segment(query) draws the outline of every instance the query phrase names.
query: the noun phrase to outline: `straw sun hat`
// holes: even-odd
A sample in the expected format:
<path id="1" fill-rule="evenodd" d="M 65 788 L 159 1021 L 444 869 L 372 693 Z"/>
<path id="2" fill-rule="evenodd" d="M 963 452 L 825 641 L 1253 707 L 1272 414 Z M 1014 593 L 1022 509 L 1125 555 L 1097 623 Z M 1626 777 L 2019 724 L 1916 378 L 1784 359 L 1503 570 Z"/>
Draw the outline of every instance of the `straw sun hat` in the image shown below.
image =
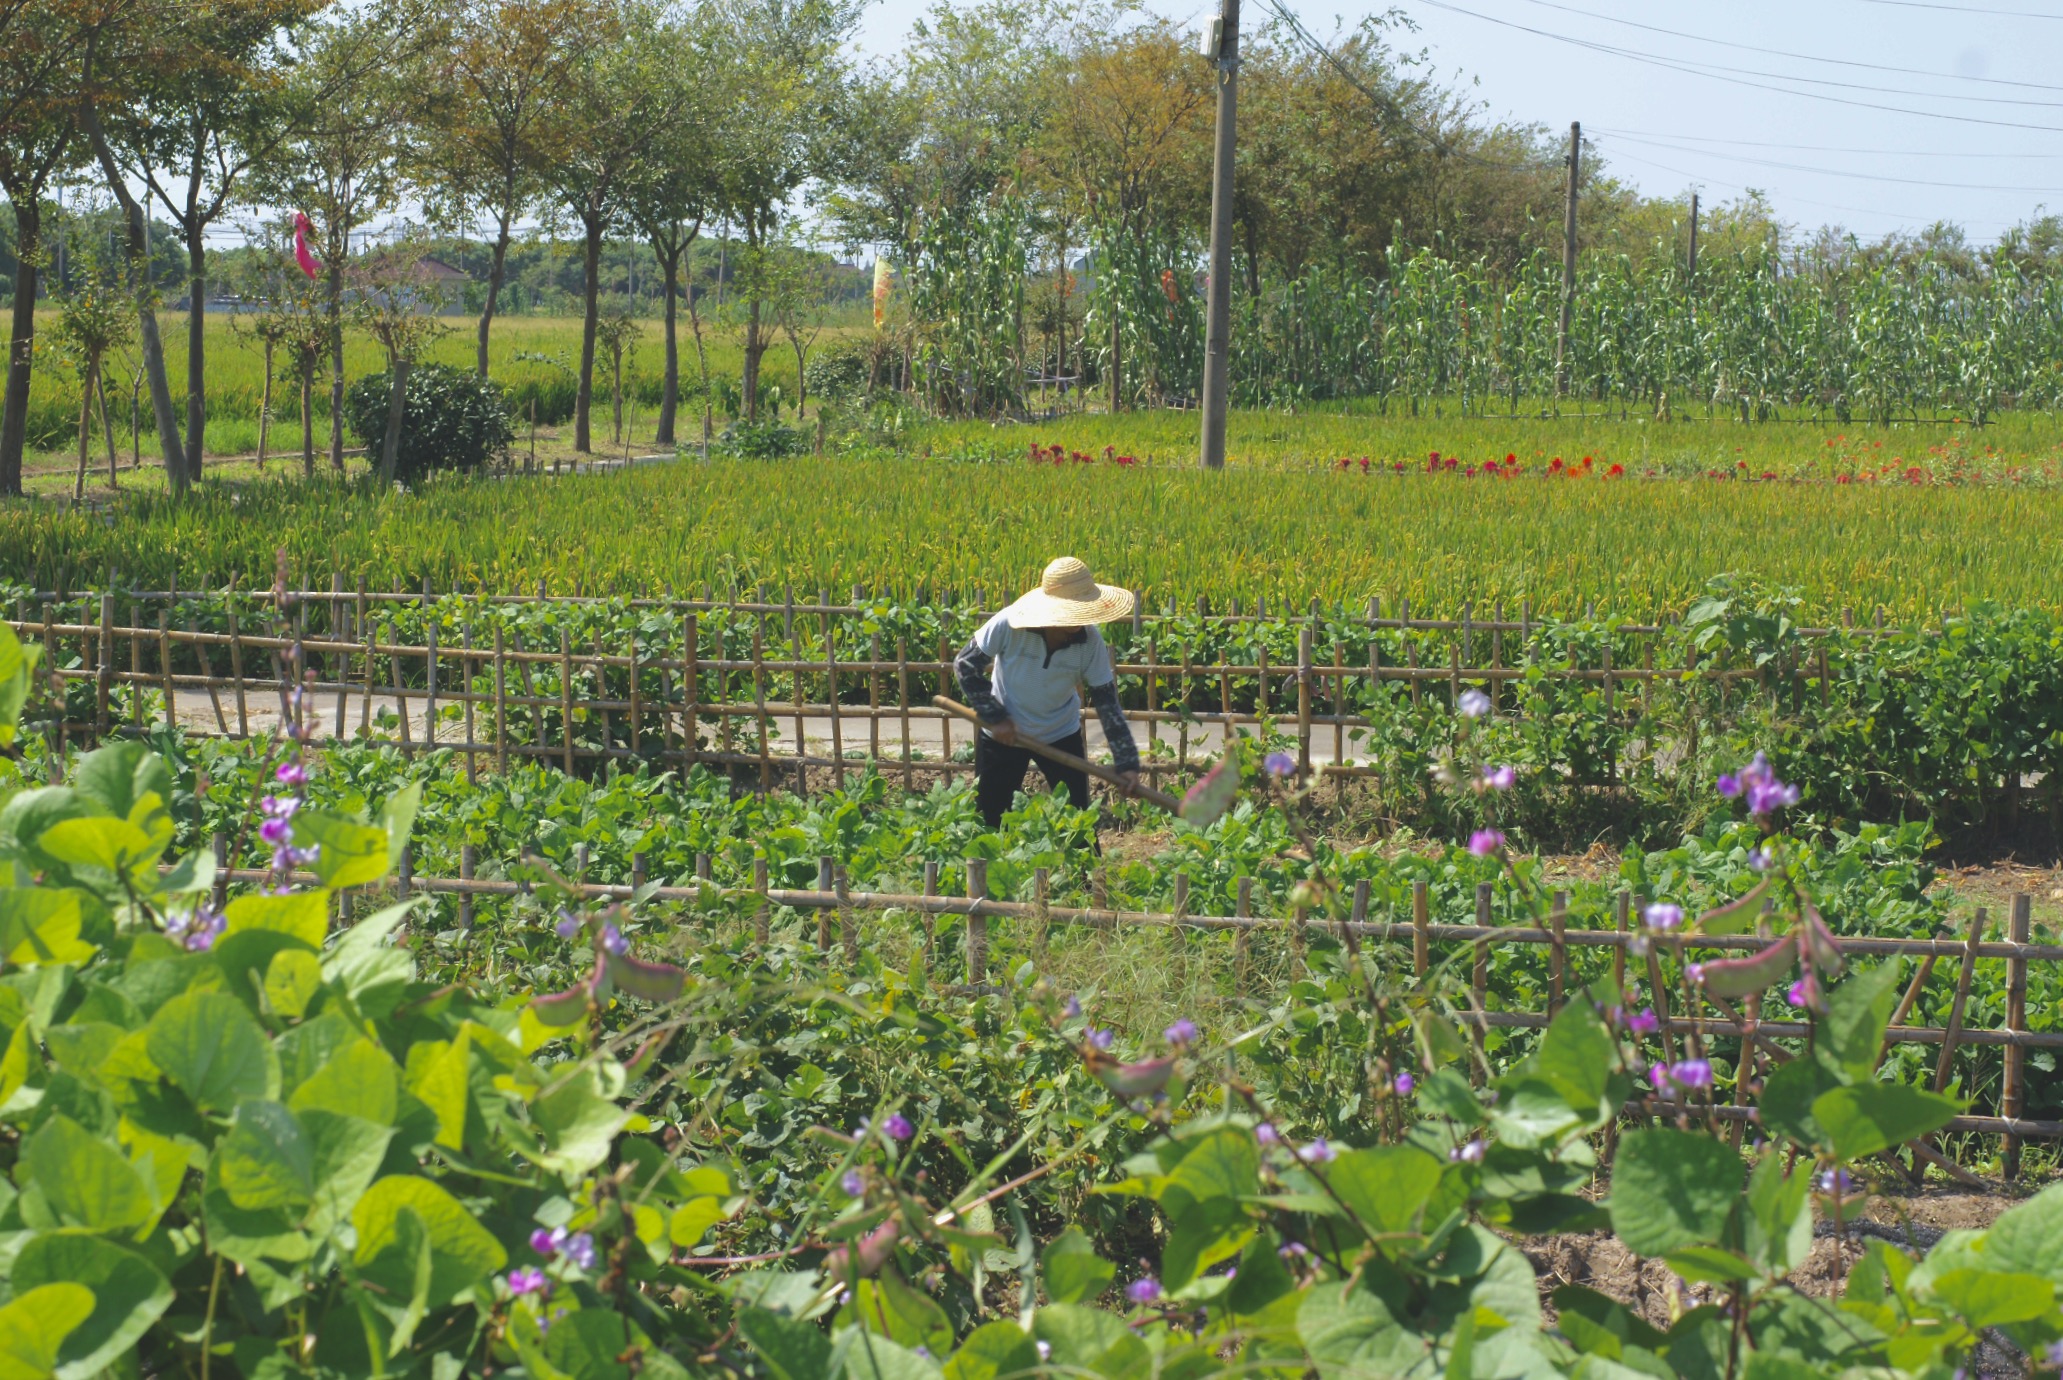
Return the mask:
<path id="1" fill-rule="evenodd" d="M 1055 559 L 1045 568 L 1039 587 L 1024 594 L 1009 609 L 1011 625 L 1022 628 L 1088 626 L 1123 618 L 1132 611 L 1135 596 L 1128 590 L 1095 582 L 1087 565 L 1072 556 Z"/>

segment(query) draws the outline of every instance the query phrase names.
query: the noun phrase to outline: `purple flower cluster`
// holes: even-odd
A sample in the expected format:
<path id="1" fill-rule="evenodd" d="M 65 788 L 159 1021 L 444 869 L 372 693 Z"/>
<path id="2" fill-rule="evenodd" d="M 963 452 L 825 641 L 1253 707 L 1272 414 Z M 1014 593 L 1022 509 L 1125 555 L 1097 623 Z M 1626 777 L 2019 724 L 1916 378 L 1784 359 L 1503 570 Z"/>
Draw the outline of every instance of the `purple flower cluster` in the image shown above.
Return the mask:
<path id="1" fill-rule="evenodd" d="M 1779 809 L 1797 804 L 1800 798 L 1799 788 L 1779 780 L 1763 753 L 1758 752 L 1749 764 L 1737 774 L 1722 775 L 1716 783 L 1720 794 L 1728 798 L 1741 797 L 1745 799 L 1751 816 L 1765 817 Z"/>
<path id="2" fill-rule="evenodd" d="M 597 1264 L 598 1256 L 591 1234 L 584 1232 L 570 1233 L 562 1226 L 549 1229 L 537 1228 L 530 1235 L 530 1244 L 535 1252 L 548 1259 L 561 1256 L 581 1271 L 592 1271 Z"/>
<path id="3" fill-rule="evenodd" d="M 1322 1138 L 1318 1138 L 1296 1151 L 1297 1158 L 1306 1163 L 1327 1163 L 1337 1158 L 1337 1152 Z"/>
<path id="4" fill-rule="evenodd" d="M 1086 1032 L 1086 1037 L 1089 1044 L 1099 1051 L 1108 1051 L 1114 1043 L 1115 1033 L 1110 1029 L 1090 1027 Z"/>
<path id="5" fill-rule="evenodd" d="M 1264 759 L 1263 768 L 1268 775 L 1277 778 L 1285 778 L 1295 774 L 1297 767 L 1296 759 L 1290 753 L 1277 751 L 1268 754 Z"/>
<path id="6" fill-rule="evenodd" d="M 1129 1284 L 1126 1288 L 1126 1296 L 1134 1305 L 1143 1305 L 1150 1304 L 1161 1296 L 1162 1287 L 1159 1281 L 1151 1276 L 1145 1276 Z"/>
<path id="7" fill-rule="evenodd" d="M 1629 1014 L 1626 1019 L 1627 1030 L 1637 1035 L 1645 1035 L 1657 1033 L 1660 1027 L 1659 1019 L 1652 1007 L 1644 1007 L 1639 1012 Z"/>
<path id="8" fill-rule="evenodd" d="M 1409 1072 L 1398 1074 L 1393 1083 L 1393 1089 L 1398 1096 L 1410 1096 L 1415 1088 L 1415 1079 Z"/>
<path id="9" fill-rule="evenodd" d="M 168 914 L 164 922 L 164 929 L 167 936 L 183 945 L 190 952 L 208 951 L 224 931 L 226 921 L 223 913 L 204 903 L 197 905 L 191 912 L 177 912 Z"/>
<path id="10" fill-rule="evenodd" d="M 1643 923 L 1650 929 L 1658 931 L 1671 931 L 1681 926 L 1686 914 L 1680 905 L 1658 902 L 1647 905 L 1642 912 Z"/>
<path id="11" fill-rule="evenodd" d="M 1703 1059 L 1689 1059 L 1666 1065 L 1657 1064 L 1650 1069 L 1649 1078 L 1656 1091 L 1666 1097 L 1677 1097 L 1683 1090 L 1711 1088 L 1714 1076 L 1710 1061 Z"/>
<path id="12" fill-rule="evenodd" d="M 1506 843 L 1505 835 L 1499 830 L 1487 828 L 1472 832 L 1467 846 L 1470 853 L 1478 857 L 1489 857 L 1495 855 Z"/>
<path id="13" fill-rule="evenodd" d="M 864 1196 L 866 1186 L 864 1176 L 855 1168 L 846 1171 L 841 1180 L 841 1187 L 848 1197 L 857 1198 Z"/>
<path id="14" fill-rule="evenodd" d="M 629 942 L 622 934 L 616 924 L 611 922 L 604 925 L 601 934 L 601 946 L 612 955 L 621 956 L 629 951 Z"/>
<path id="15" fill-rule="evenodd" d="M 285 875 L 297 867 L 313 862 L 319 854 L 319 844 L 297 849 L 291 842 L 293 833 L 291 819 L 303 803 L 299 798 L 267 795 L 260 802 L 261 823 L 258 836 L 273 850 L 271 862 L 273 872 Z"/>
<path id="16" fill-rule="evenodd" d="M 552 1284 L 542 1270 L 530 1265 L 510 1271 L 506 1278 L 506 1283 L 512 1295 L 519 1297 L 531 1294 L 548 1295 Z"/>
<path id="17" fill-rule="evenodd" d="M 1472 688 L 1463 692 L 1456 701 L 1456 712 L 1464 718 L 1474 719 L 1483 717 L 1489 713 L 1492 706 L 1489 697 L 1480 690 Z"/>
<path id="18" fill-rule="evenodd" d="M 1853 1189 L 1854 1181 L 1845 1169 L 1824 1170 L 1819 1177 L 1818 1184 L 1820 1191 L 1838 1196 L 1844 1195 Z"/>
<path id="19" fill-rule="evenodd" d="M 1508 764 L 1492 767 L 1484 766 L 1478 779 L 1479 789 L 1498 791 L 1508 790 L 1515 786 L 1517 775 L 1516 768 Z"/>
<path id="20" fill-rule="evenodd" d="M 1485 1153 L 1485 1145 L 1481 1139 L 1473 1139 L 1462 1145 L 1450 1149 L 1450 1161 L 1464 1163 L 1481 1163 Z"/>
<path id="21" fill-rule="evenodd" d="M 1187 1018 L 1181 1018 L 1164 1030 L 1164 1038 L 1167 1043 L 1178 1048 L 1194 1043 L 1198 1039 L 1199 1031 L 1195 1023 Z"/>
<path id="22" fill-rule="evenodd" d="M 915 1127 L 907 1118 L 898 1113 L 885 1117 L 878 1128 L 889 1140 L 898 1142 L 908 1140 L 914 1135 Z M 873 1128 L 868 1119 L 862 1118 L 859 1123 L 859 1133 L 864 1136 Z"/>
<path id="23" fill-rule="evenodd" d="M 1788 1002 L 1795 1007 L 1818 1009 L 1821 1003 L 1821 995 L 1815 972 L 1809 970 L 1790 986 L 1787 993 Z"/>

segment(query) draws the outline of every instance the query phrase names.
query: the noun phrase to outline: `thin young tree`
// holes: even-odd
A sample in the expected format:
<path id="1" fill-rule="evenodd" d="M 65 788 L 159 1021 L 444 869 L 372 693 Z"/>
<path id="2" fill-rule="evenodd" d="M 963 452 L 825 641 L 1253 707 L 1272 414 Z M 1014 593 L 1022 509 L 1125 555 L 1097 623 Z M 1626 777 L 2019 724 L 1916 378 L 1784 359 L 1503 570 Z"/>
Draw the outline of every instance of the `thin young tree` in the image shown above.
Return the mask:
<path id="1" fill-rule="evenodd" d="M 692 103 L 691 76 L 673 61 L 677 20 L 649 0 L 624 0 L 618 7 L 588 15 L 594 28 L 571 67 L 562 97 L 555 105 L 543 145 L 551 150 L 546 175 L 555 195 L 581 229 L 583 260 L 583 329 L 574 418 L 574 449 L 584 454 L 591 450 L 590 414 L 599 319 L 601 252 L 605 238 L 624 219 L 629 186 Z"/>
<path id="2" fill-rule="evenodd" d="M 437 22 L 412 0 L 380 0 L 376 4 L 329 14 L 310 26 L 297 45 L 298 60 L 285 84 L 289 131 L 251 172 L 254 196 L 265 203 L 306 212 L 315 227 L 318 257 L 323 263 L 323 307 L 329 330 L 330 421 L 329 458 L 333 473 L 343 474 L 345 274 L 353 235 L 377 217 L 399 205 L 407 189 L 404 159 L 411 138 L 407 117 L 415 101 L 407 78 L 411 58 L 436 40 Z"/>
<path id="3" fill-rule="evenodd" d="M 13 211 L 18 269 L 14 287 L 4 398 L 0 405 L 0 497 L 21 494 L 29 398 L 35 352 L 36 302 L 45 254 L 43 242 L 44 199 L 53 179 L 72 167 L 78 151 L 73 124 L 75 41 L 84 35 L 53 0 L 38 0 L 25 8 L 17 4 L 3 11 L 10 24 L 19 24 L 24 13 L 47 38 L 41 46 L 0 41 L 0 185 Z"/>
<path id="4" fill-rule="evenodd" d="M 94 398 L 101 388 L 103 363 L 110 353 L 128 346 L 135 328 L 121 284 L 98 260 L 98 256 L 90 252 L 76 255 L 69 275 L 72 287 L 59 298 L 57 316 L 51 331 L 52 340 L 79 380 L 81 401 L 78 424 L 77 463 L 73 493 L 74 502 L 84 499 L 91 435 Z M 117 461 L 113 435 L 108 428 L 103 392 L 101 420 L 107 453 L 109 489 L 118 488 Z"/>
<path id="5" fill-rule="evenodd" d="M 408 375 L 426 347 L 448 330 L 436 314 L 442 303 L 433 284 L 420 270 L 426 247 L 418 241 L 406 241 L 360 258 L 352 265 L 353 319 L 383 348 L 389 366 L 389 409 L 376 470 L 381 484 L 392 485 L 396 478 L 399 444 L 404 418 Z"/>
<path id="6" fill-rule="evenodd" d="M 126 62 L 95 107 L 121 180 L 142 182 L 148 202 L 175 226 L 186 256 L 187 328 L 184 459 L 187 483 L 201 478 L 207 417 L 206 310 L 210 287 L 207 234 L 243 197 L 245 176 L 289 131 L 287 103 L 281 99 L 291 34 L 329 0 L 217 0 L 207 5 L 167 5 L 153 17 L 143 38 L 154 60 Z"/>
<path id="7" fill-rule="evenodd" d="M 572 65 L 597 27 L 591 22 L 592 0 L 454 0 L 449 43 L 426 53 L 417 119 L 424 135 L 417 152 L 424 202 L 434 223 L 463 230 L 485 216 L 494 226 L 485 296 L 477 327 L 476 368 L 481 378 L 488 376 L 490 330 L 499 305 L 514 226 L 543 193 L 542 170 L 553 153 L 540 139 Z"/>

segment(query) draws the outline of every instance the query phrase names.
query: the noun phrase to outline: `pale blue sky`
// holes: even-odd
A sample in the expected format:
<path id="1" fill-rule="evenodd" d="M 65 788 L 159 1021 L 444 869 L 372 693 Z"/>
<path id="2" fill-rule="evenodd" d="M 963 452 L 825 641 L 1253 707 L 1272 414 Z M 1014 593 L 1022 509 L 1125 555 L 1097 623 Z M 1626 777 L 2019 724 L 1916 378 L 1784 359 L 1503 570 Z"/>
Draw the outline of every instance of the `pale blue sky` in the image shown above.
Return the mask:
<path id="1" fill-rule="evenodd" d="M 1867 237 L 1953 219 L 1982 243 L 2044 204 L 2063 212 L 2063 15 L 2063 0 L 1735 0 L 1722 4 L 1656 0 L 1407 0 L 1399 6 L 1418 28 L 1398 45 L 1425 49 L 1437 72 L 1470 83 L 1491 114 L 1565 129 L 1576 118 L 1614 173 L 1654 195 L 1698 187 L 1708 201 L 1729 199 L 1748 186 L 1767 191 L 1783 218 L 1806 228 L 1837 222 Z M 875 54 L 894 50 L 929 0 L 878 0 L 863 24 L 862 47 Z M 1320 39 L 1387 5 L 1369 0 L 1285 0 Z M 1194 28 L 1217 9 L 1209 0 L 1152 0 L 1148 8 Z M 1242 0 L 1248 26 L 1266 13 L 1264 0 Z"/>

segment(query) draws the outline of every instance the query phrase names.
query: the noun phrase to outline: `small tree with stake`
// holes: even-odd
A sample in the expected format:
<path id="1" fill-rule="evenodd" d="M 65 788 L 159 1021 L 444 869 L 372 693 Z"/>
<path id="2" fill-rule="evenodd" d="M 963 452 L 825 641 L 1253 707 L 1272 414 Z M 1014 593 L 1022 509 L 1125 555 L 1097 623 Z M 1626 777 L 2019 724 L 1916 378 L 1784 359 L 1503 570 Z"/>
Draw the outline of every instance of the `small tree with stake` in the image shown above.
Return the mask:
<path id="1" fill-rule="evenodd" d="M 418 272 L 423 250 L 410 244 L 361 260 L 356 273 L 358 294 L 352 310 L 357 323 L 381 345 L 388 359 L 390 388 L 388 416 L 378 463 L 380 483 L 391 486 L 396 476 L 396 460 L 404 414 L 407 375 L 424 347 L 448 330 L 435 314 L 441 300 L 435 288 Z"/>
<path id="2" fill-rule="evenodd" d="M 126 347 L 134 337 L 133 301 L 89 252 L 75 256 L 74 287 L 60 299 L 52 339 L 74 367 L 81 386 L 78 440 L 78 460 L 73 492 L 74 502 L 84 498 L 93 405 L 96 394 L 101 398 L 100 422 L 107 449 L 109 488 L 118 488 L 116 453 L 101 383 L 102 365 L 109 353 Z"/>
<path id="3" fill-rule="evenodd" d="M 623 369 L 626 357 L 634 355 L 636 345 L 643 335 L 643 325 L 635 315 L 628 299 L 599 316 L 596 334 L 597 344 L 606 353 L 610 363 L 613 411 L 613 444 L 620 445 L 624 442 Z"/>

